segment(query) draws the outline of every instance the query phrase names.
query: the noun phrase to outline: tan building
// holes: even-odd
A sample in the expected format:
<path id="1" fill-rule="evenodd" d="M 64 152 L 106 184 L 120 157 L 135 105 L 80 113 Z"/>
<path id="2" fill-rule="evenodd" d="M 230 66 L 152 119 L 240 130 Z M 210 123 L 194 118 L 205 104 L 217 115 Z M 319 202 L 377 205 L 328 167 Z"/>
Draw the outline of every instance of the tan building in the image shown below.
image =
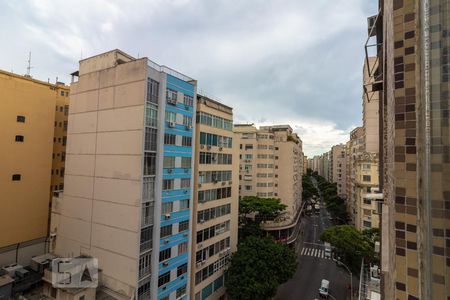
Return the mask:
<path id="1" fill-rule="evenodd" d="M 450 164 L 449 155 L 450 143 L 448 106 L 449 94 L 448 52 L 450 25 L 449 4 L 447 0 L 423 1 L 401 0 L 380 1 L 380 15 L 369 18 L 369 33 L 380 46 L 377 50 L 383 68 L 378 68 L 373 75 L 382 74 L 383 95 L 380 104 L 382 130 L 381 141 L 380 172 L 384 199 L 382 223 L 382 283 L 384 299 L 448 299 L 450 295 L 450 254 L 448 244 L 448 235 L 450 228 L 450 208 L 448 204 L 450 197 Z"/>
<path id="2" fill-rule="evenodd" d="M 49 205 L 52 191 L 62 189 L 63 183 L 66 134 L 64 128 L 67 123 L 68 101 L 69 88 L 62 83 L 53 84 L 34 79 L 29 76 L 23 76 L 0 70 L 0 100 L 1 104 L 0 115 L 1 124 L 0 129 L 0 148 L 3 154 L 0 158 L 0 187 L 1 195 L 0 224 L 1 231 L 0 238 L 0 266 L 13 263 L 28 265 L 32 256 L 42 254 L 46 251 L 49 221 Z"/>
<path id="3" fill-rule="evenodd" d="M 52 204 L 51 249 L 57 256 L 72 257 L 84 256 L 97 258 L 102 273 L 100 289 L 114 295 L 117 299 L 171 299 L 187 297 L 189 291 L 193 194 L 193 140 L 195 131 L 196 81 L 189 77 L 167 67 L 161 66 L 145 58 L 136 59 L 117 49 L 79 61 L 79 70 L 73 73 L 75 80 L 72 84 L 67 146 L 64 194 L 55 198 Z"/>
<path id="4" fill-rule="evenodd" d="M 344 144 L 340 144 L 332 147 L 329 158 L 329 162 L 330 176 L 329 181 L 337 184 L 337 192 L 339 197 L 346 198 L 346 186 L 347 188 L 346 179 L 346 148 Z"/>
<path id="5" fill-rule="evenodd" d="M 307 155 L 306 157 L 303 153 L 303 174 L 307 174 L 307 169 L 309 168 L 308 163 L 309 159 L 308 161 Z"/>
<path id="6" fill-rule="evenodd" d="M 358 211 L 357 194 L 358 196 L 357 187 L 357 179 L 356 175 L 357 167 L 357 159 L 364 150 L 363 135 L 364 131 L 362 127 L 357 127 L 351 131 L 350 135 L 350 139 L 346 146 L 346 174 L 347 178 L 346 181 L 347 207 L 349 214 L 351 220 L 354 225 L 359 222 L 357 221 L 359 217 L 358 215 Z"/>
<path id="7" fill-rule="evenodd" d="M 231 255 L 237 248 L 239 192 L 238 188 L 239 176 L 239 145 L 234 136 L 231 126 L 224 129 L 222 125 L 224 121 L 232 125 L 233 117 L 232 108 L 204 96 L 197 95 L 197 121 L 195 139 L 196 143 L 195 152 L 193 219 L 192 232 L 193 242 L 191 257 L 192 262 L 191 273 L 191 282 L 190 299 L 221 299 L 225 297 L 224 278 L 224 271 Z M 211 229 L 209 228 L 218 228 L 214 237 L 206 239 L 202 233 Z M 213 271 L 208 273 L 207 277 L 202 276 L 205 270 L 209 270 L 210 266 L 214 266 Z"/>
<path id="8" fill-rule="evenodd" d="M 268 221 L 263 224 L 264 228 L 276 238 L 289 243 L 295 241 L 297 235 L 296 231 L 302 205 L 302 174 L 303 170 L 302 141 L 289 125 L 262 126 L 258 129 L 252 124 L 234 125 L 234 131 L 238 138 L 240 153 L 240 173 L 239 180 L 240 190 L 239 197 L 254 196 L 279 198 L 283 204 L 287 205 L 286 212 L 282 219 L 276 222 Z"/>

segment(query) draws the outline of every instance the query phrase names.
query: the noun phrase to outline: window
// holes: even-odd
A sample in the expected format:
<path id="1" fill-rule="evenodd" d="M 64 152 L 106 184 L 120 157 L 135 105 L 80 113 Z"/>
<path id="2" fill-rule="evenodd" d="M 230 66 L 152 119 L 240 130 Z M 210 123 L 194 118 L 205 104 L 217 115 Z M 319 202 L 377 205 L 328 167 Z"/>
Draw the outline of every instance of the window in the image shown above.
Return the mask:
<path id="1" fill-rule="evenodd" d="M 180 200 L 180 211 L 184 210 L 189 209 L 189 200 L 187 199 L 183 200 Z"/>
<path id="2" fill-rule="evenodd" d="M 157 104 L 158 104 L 159 92 L 159 82 L 149 78 L 148 82 L 147 83 L 147 102 L 151 102 Z"/>
<path id="3" fill-rule="evenodd" d="M 160 238 L 164 238 L 164 237 L 172 235 L 172 225 L 168 225 L 166 226 L 162 226 L 160 232 Z"/>
<path id="4" fill-rule="evenodd" d="M 190 178 L 182 178 L 181 181 L 181 188 L 190 188 L 191 182 Z"/>
<path id="5" fill-rule="evenodd" d="M 143 202 L 142 207 L 142 226 L 145 226 L 153 224 L 154 203 L 155 202 Z"/>
<path id="6" fill-rule="evenodd" d="M 175 157 L 173 156 L 165 156 L 163 159 L 163 168 L 174 168 L 175 166 Z"/>
<path id="7" fill-rule="evenodd" d="M 19 174 L 13 174 L 12 177 L 12 181 L 20 181 L 21 179 L 21 175 Z"/>
<path id="8" fill-rule="evenodd" d="M 364 219 L 363 224 L 363 226 L 366 228 L 371 228 L 371 222 L 369 221 L 365 221 Z"/>
<path id="9" fill-rule="evenodd" d="M 364 168 L 361 168 L 365 171 L 370 171 L 371 169 L 371 165 L 369 164 L 363 164 L 362 167 Z"/>
<path id="10" fill-rule="evenodd" d="M 147 151 L 144 155 L 144 175 L 155 175 L 156 169 L 156 153 L 147 153 Z"/>
<path id="11" fill-rule="evenodd" d="M 24 140 L 24 136 L 20 135 L 16 135 L 15 137 L 15 141 L 18 142 L 23 142 Z"/>
<path id="12" fill-rule="evenodd" d="M 67 137 L 65 136 L 63 136 L 62 143 L 63 146 L 65 146 L 67 142 Z"/>
<path id="13" fill-rule="evenodd" d="M 67 116 L 69 112 L 69 105 L 65 105 L 64 108 L 64 115 L 66 115 Z"/>
<path id="14" fill-rule="evenodd" d="M 153 127 L 157 127 L 157 121 L 158 123 L 157 116 L 157 107 L 153 105 L 149 105 L 146 107 L 145 114 L 145 125 L 148 126 Z"/>
<path id="15" fill-rule="evenodd" d="M 363 175 L 363 181 L 366 182 L 370 182 L 371 180 L 371 176 L 369 175 Z"/>
<path id="16" fill-rule="evenodd" d="M 178 255 L 182 254 L 187 252 L 188 244 L 188 242 L 184 242 L 178 245 Z"/>
<path id="17" fill-rule="evenodd" d="M 164 144 L 169 145 L 175 145 L 176 143 L 176 135 L 172 134 L 165 134 L 164 139 Z"/>
<path id="18" fill-rule="evenodd" d="M 150 252 L 140 256 L 139 263 L 139 276 L 142 276 L 150 273 L 151 265 L 151 252 Z"/>
<path id="19" fill-rule="evenodd" d="M 182 157 L 181 160 L 181 167 L 184 168 L 191 168 L 191 157 Z"/>
<path id="20" fill-rule="evenodd" d="M 62 91 L 60 92 L 61 96 L 64 96 L 64 91 Z"/>
<path id="21" fill-rule="evenodd" d="M 153 227 L 151 226 L 149 227 L 143 228 L 141 229 L 140 240 L 140 250 L 143 251 L 151 248 L 152 246 L 152 241 Z"/>
<path id="22" fill-rule="evenodd" d="M 231 120 L 227 120 L 217 116 L 214 116 L 210 114 L 202 112 L 198 112 L 197 115 L 197 123 L 203 124 L 206 125 L 225 130 L 232 131 L 232 122 Z"/>
<path id="23" fill-rule="evenodd" d="M 163 274 L 158 277 L 158 287 L 160 287 L 168 283 L 169 281 L 170 283 L 170 271 L 167 272 Z"/>
<path id="24" fill-rule="evenodd" d="M 20 122 L 25 123 L 25 116 L 19 115 L 17 117 L 17 122 Z"/>
<path id="25" fill-rule="evenodd" d="M 166 111 L 165 116 L 166 116 L 166 120 L 167 122 L 171 122 L 176 123 L 176 113 L 168 111 Z"/>
<path id="26" fill-rule="evenodd" d="M 79 297 L 78 300 L 85 300 L 85 295 L 83 295 Z"/>
<path id="27" fill-rule="evenodd" d="M 164 179 L 163 181 L 163 185 L 162 189 L 165 190 L 173 190 L 174 186 L 174 179 Z"/>
<path id="28" fill-rule="evenodd" d="M 166 88 L 166 95 L 167 103 L 172 104 L 176 104 L 177 100 L 177 91 L 174 90 L 169 88 Z"/>
<path id="29" fill-rule="evenodd" d="M 144 177 L 143 182 L 143 200 L 148 201 L 154 201 L 155 199 L 155 178 L 153 177 Z"/>
<path id="30" fill-rule="evenodd" d="M 183 101 L 184 105 L 191 106 L 192 108 L 193 104 L 193 97 L 185 94 L 184 95 Z"/>
<path id="31" fill-rule="evenodd" d="M 245 188 L 245 190 L 249 191 L 252 190 L 252 186 L 250 185 L 246 185 Z"/>
<path id="32" fill-rule="evenodd" d="M 187 271 L 187 263 L 186 263 L 182 265 L 177 268 L 177 277 L 178 277 L 186 273 Z"/>
<path id="33" fill-rule="evenodd" d="M 67 131 L 68 125 L 68 121 L 64 121 L 64 131 Z"/>
<path id="34" fill-rule="evenodd" d="M 167 203 L 162 203 L 162 204 L 161 208 L 162 212 L 163 215 L 171 213 L 173 210 L 173 202 L 165 202 Z"/>
<path id="35" fill-rule="evenodd" d="M 192 145 L 192 137 L 184 136 L 182 136 L 182 146 L 191 147 Z"/>
<path id="36" fill-rule="evenodd" d="M 176 298 L 179 298 L 185 295 L 186 293 L 186 284 L 185 286 L 181 287 L 176 290 Z"/>
<path id="37" fill-rule="evenodd" d="M 157 130 L 154 128 L 145 127 L 145 150 L 150 151 L 156 151 L 157 147 Z"/>
<path id="38" fill-rule="evenodd" d="M 171 258 L 171 248 L 166 249 L 159 252 L 159 262 L 162 262 L 166 260 Z"/>
<path id="39" fill-rule="evenodd" d="M 363 198 L 363 203 L 369 205 L 371 205 L 371 199 L 367 198 Z"/>
<path id="40" fill-rule="evenodd" d="M 246 144 L 245 146 L 245 150 L 253 149 L 253 145 L 251 144 Z"/>
<path id="41" fill-rule="evenodd" d="M 183 221 L 179 223 L 179 232 L 181 232 L 189 229 L 189 221 L 187 220 L 188 221 Z"/>
<path id="42" fill-rule="evenodd" d="M 64 167 L 60 169 L 60 177 L 64 177 L 65 169 Z"/>
<path id="43" fill-rule="evenodd" d="M 183 125 L 187 126 L 188 127 L 192 127 L 192 117 L 191 117 L 184 115 L 183 116 Z"/>
<path id="44" fill-rule="evenodd" d="M 253 155 L 251 154 L 245 154 L 245 159 L 251 160 L 253 157 Z"/>

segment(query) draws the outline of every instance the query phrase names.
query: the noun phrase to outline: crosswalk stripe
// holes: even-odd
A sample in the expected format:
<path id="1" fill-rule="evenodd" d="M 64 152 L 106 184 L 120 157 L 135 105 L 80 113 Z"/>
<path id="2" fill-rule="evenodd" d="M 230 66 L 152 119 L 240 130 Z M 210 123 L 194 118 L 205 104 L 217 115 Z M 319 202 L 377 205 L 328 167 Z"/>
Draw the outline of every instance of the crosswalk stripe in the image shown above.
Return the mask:
<path id="1" fill-rule="evenodd" d="M 303 247 L 301 251 L 300 255 L 315 257 L 326 259 L 331 259 L 326 257 L 325 256 L 325 251 L 322 249 L 315 248 Z"/>
<path id="2" fill-rule="evenodd" d="M 312 255 L 316 257 L 317 255 L 316 256 L 317 252 L 317 249 L 314 249 L 314 255 Z"/>
<path id="3" fill-rule="evenodd" d="M 301 254 L 302 255 L 304 255 L 306 251 L 306 248 L 303 248 Z"/>
<path id="4" fill-rule="evenodd" d="M 320 254 L 319 257 L 323 258 L 324 256 L 323 250 L 320 250 Z"/>

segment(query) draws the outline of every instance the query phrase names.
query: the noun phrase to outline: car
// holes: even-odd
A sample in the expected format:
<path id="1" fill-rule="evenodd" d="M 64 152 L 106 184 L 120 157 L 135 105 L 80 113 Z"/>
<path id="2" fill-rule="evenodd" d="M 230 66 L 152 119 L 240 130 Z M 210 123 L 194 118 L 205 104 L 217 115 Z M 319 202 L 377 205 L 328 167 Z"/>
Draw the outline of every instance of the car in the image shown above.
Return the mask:
<path id="1" fill-rule="evenodd" d="M 328 298 L 329 294 L 329 286 L 330 282 L 328 280 L 324 279 L 322 279 L 321 283 L 321 287 L 319 289 L 319 293 L 320 297 Z"/>

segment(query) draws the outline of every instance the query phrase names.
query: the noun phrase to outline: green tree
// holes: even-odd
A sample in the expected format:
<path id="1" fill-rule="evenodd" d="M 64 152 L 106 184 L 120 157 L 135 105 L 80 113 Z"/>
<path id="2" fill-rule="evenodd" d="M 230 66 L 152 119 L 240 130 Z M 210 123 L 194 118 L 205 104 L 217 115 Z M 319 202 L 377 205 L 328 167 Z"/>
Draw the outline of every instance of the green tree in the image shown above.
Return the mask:
<path id="1" fill-rule="evenodd" d="M 239 202 L 239 212 L 241 216 L 241 223 L 246 223 L 248 218 L 246 217 L 251 214 L 254 214 L 255 218 L 254 219 L 258 224 L 264 221 L 269 220 L 273 220 L 281 216 L 281 215 L 287 206 L 281 203 L 280 199 L 272 198 L 262 198 L 254 196 L 244 196 Z"/>
<path id="2" fill-rule="evenodd" d="M 350 225 L 340 225 L 331 227 L 325 230 L 320 237 L 322 241 L 330 243 L 334 248 L 335 253 L 340 257 L 343 262 L 347 265 L 357 274 L 359 272 L 362 258 L 366 261 L 371 261 L 374 256 L 374 249 L 373 242 L 354 227 Z"/>
<path id="3" fill-rule="evenodd" d="M 287 245 L 279 243 L 270 238 L 262 238 L 251 236 L 244 240 L 238 247 L 238 251 L 233 254 L 228 272 L 228 276 L 225 283 L 228 293 L 232 299 L 241 300 L 263 300 L 272 298 L 276 293 L 278 286 L 291 278 L 296 270 L 296 255 Z"/>

